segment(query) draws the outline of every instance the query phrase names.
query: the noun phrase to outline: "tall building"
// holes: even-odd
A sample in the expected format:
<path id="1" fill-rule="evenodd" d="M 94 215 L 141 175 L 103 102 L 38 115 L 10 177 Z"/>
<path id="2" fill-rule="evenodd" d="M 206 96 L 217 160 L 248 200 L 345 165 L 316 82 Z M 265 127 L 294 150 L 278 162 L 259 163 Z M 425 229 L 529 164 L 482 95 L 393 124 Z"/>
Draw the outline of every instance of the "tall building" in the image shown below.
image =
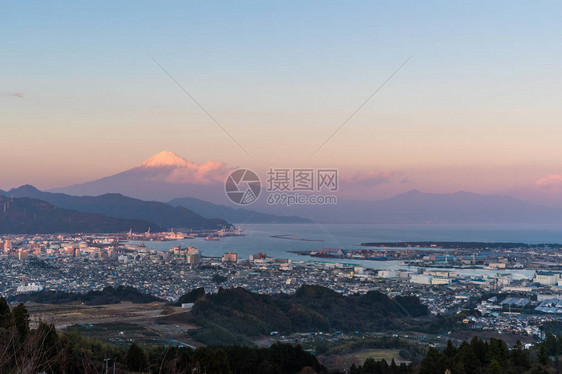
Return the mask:
<path id="1" fill-rule="evenodd" d="M 238 254 L 230 252 L 223 254 L 222 258 L 222 262 L 225 263 L 236 263 L 237 261 L 237 255 Z"/>
<path id="2" fill-rule="evenodd" d="M 189 247 L 187 254 L 187 261 L 190 265 L 195 266 L 199 265 L 201 262 L 201 256 L 198 249 L 197 248 Z"/>

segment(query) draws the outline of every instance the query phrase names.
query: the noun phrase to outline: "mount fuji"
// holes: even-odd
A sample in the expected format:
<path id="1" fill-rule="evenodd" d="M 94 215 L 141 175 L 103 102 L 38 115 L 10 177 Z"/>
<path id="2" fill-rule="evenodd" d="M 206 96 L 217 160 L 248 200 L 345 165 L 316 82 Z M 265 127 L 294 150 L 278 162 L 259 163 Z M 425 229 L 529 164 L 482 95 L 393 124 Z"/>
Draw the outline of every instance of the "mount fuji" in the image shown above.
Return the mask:
<path id="1" fill-rule="evenodd" d="M 189 162 L 180 156 L 173 152 L 167 151 L 162 151 L 141 163 L 138 167 L 145 168 L 145 169 L 152 168 L 180 168 L 184 167 L 189 168 L 196 164 L 194 164 Z"/>
<path id="2" fill-rule="evenodd" d="M 135 167 L 114 175 L 84 183 L 61 188 L 57 188 L 49 191 L 53 193 L 93 198 L 108 194 L 121 194 L 123 198 L 128 197 L 156 202 L 170 202 L 171 206 L 186 208 L 200 214 L 209 219 L 220 217 L 234 223 L 307 223 L 311 221 L 284 212 L 277 215 L 270 210 L 263 208 L 261 212 L 236 207 L 226 198 L 224 182 L 232 169 L 221 163 L 209 162 L 202 164 L 193 163 L 172 152 L 164 151 L 149 158 Z M 66 200 L 73 201 L 70 196 L 66 196 Z M 123 208 L 115 207 L 118 211 Z M 92 209 L 91 203 L 88 209 Z"/>
<path id="3" fill-rule="evenodd" d="M 208 162 L 201 164 L 188 161 L 175 153 L 168 151 L 163 151 L 151 157 L 135 167 L 117 174 L 88 182 L 50 190 L 50 192 L 56 192 L 74 195 L 86 195 L 95 196 L 107 193 L 118 193 L 135 198 L 146 200 L 165 201 L 180 197 L 191 196 L 216 203 L 227 203 L 223 183 L 231 169 L 224 164 L 216 162 Z"/>

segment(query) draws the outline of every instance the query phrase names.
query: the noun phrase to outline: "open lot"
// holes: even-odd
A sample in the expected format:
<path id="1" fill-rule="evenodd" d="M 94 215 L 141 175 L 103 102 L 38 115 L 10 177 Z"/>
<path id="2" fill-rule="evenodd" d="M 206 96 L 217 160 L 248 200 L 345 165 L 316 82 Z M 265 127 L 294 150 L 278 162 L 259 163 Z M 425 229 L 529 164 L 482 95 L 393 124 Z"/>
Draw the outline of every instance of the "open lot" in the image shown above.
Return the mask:
<path id="1" fill-rule="evenodd" d="M 350 354 L 350 356 L 355 357 L 362 363 L 367 359 L 370 358 L 377 360 L 381 360 L 383 359 L 390 363 L 393 358 L 396 362 L 400 362 L 404 361 L 400 356 L 400 349 L 369 349 Z"/>
<path id="2" fill-rule="evenodd" d="M 135 304 L 128 302 L 116 304 L 91 306 L 78 303 L 59 305 L 29 303 L 27 307 L 29 311 L 32 324 L 41 321 L 54 324 L 58 330 L 75 329 L 86 336 L 96 338 L 118 344 L 130 345 L 133 341 L 144 345 L 179 344 L 194 346 L 199 345 L 190 339 L 189 330 L 197 328 L 187 322 L 188 310 L 162 303 Z"/>

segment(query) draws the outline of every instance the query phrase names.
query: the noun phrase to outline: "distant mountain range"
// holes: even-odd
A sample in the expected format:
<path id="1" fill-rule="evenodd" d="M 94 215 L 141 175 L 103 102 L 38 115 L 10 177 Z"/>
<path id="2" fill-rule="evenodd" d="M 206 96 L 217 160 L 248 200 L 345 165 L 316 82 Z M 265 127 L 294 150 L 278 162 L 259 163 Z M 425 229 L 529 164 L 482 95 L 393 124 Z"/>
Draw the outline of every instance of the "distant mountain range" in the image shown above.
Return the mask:
<path id="1" fill-rule="evenodd" d="M 262 223 L 300 223 L 310 221 L 330 223 L 562 223 L 562 209 L 553 208 L 526 202 L 507 196 L 482 195 L 466 192 L 443 194 L 426 193 L 415 190 L 384 200 L 372 201 L 338 199 L 337 205 L 314 205 L 274 206 L 268 205 L 262 197 L 247 209 L 233 208 L 226 198 L 220 176 L 224 172 L 228 172 L 222 164 L 210 163 L 199 165 L 190 162 L 171 152 L 161 152 L 135 167 L 117 174 L 90 182 L 57 189 L 56 191 L 76 195 L 99 195 L 109 193 L 119 193 L 137 198 L 167 202 L 176 207 L 183 207 L 194 211 L 207 218 L 220 217 L 231 222 Z M 157 224 L 167 226 L 168 222 L 156 220 Z M 93 210 L 88 212 L 103 213 L 107 215 L 107 211 Z M 84 209 L 75 205 L 65 205 L 64 207 Z M 134 218 L 152 218 L 148 215 Z M 132 218 L 132 214 L 125 217 Z"/>
<path id="2" fill-rule="evenodd" d="M 113 193 L 96 196 L 74 196 L 58 193 L 43 192 L 30 185 L 26 185 L 3 193 L 6 196 L 33 198 L 47 202 L 57 207 L 76 210 L 82 212 L 100 214 L 111 217 L 130 219 L 140 219 L 151 222 L 165 229 L 175 228 L 182 229 L 217 229 L 223 226 L 231 226 L 226 220 L 215 218 L 206 218 L 184 207 L 174 207 L 164 203 L 152 201 L 144 201 Z"/>
<path id="3" fill-rule="evenodd" d="M 307 217 L 319 222 L 346 223 L 562 223 L 562 209 L 553 208 L 521 201 L 511 197 L 505 196 L 482 195 L 466 192 L 442 194 L 425 193 L 415 190 L 387 199 L 372 202 L 349 200 L 339 200 L 337 205 L 312 207 L 304 206 L 296 206 L 290 211 L 294 214 Z"/>
<path id="4" fill-rule="evenodd" d="M 334 206 L 320 206 L 264 207 L 259 205 L 253 210 L 218 205 L 194 198 L 178 198 L 165 203 L 135 199 L 114 193 L 97 196 L 77 196 L 40 191 L 32 186 L 26 185 L 0 194 L 6 197 L 14 197 L 20 207 L 28 199 L 27 212 L 40 212 L 45 216 L 45 222 L 28 221 L 31 215 L 11 215 L 4 225 L 19 216 L 22 220 L 21 227 L 30 232 L 34 226 L 42 232 L 55 232 L 65 229 L 64 222 L 77 224 L 68 228 L 68 232 L 89 228 L 93 232 L 114 232 L 127 231 L 131 228 L 136 231 L 146 231 L 150 226 L 152 231 L 156 231 L 173 228 L 212 229 L 228 226 L 232 223 L 308 223 L 312 222 L 335 223 L 523 223 L 562 223 L 562 210 L 521 201 L 511 197 L 482 195 L 465 192 L 446 194 L 425 193 L 415 190 L 387 199 L 373 202 L 348 200 L 341 200 Z M 55 219 L 50 227 L 46 219 L 48 213 L 54 214 Z M 268 209 L 279 214 L 268 214 L 257 210 Z M 71 221 L 63 220 L 62 211 L 69 215 Z M 89 213 L 92 217 L 77 217 L 81 213 Z M 109 218 L 117 218 L 131 221 L 109 220 Z M 111 222 L 116 225 L 113 229 L 108 226 Z M 9 227 L 16 228 L 14 220 Z M 100 228 L 95 228 L 93 223 L 98 223 Z M 210 218 L 218 216 L 223 218 Z"/>
<path id="5" fill-rule="evenodd" d="M 25 198 L 10 198 L 0 195 L 0 234 L 39 234 L 62 233 L 108 233 L 125 232 L 131 229 L 136 232 L 145 232 L 150 228 L 154 231 L 161 231 L 160 227 L 155 224 L 145 220 L 116 218 L 102 215 L 80 212 L 73 210 L 59 208 L 40 200 Z"/>
<path id="6" fill-rule="evenodd" d="M 444 194 L 424 193 L 417 190 L 413 190 L 406 193 L 384 200 L 373 203 L 371 207 L 376 210 L 377 214 L 369 213 L 371 217 L 379 221 L 386 220 L 397 222 L 440 222 L 463 223 L 539 223 L 562 222 L 562 210 L 526 202 L 507 196 L 483 195 L 467 192 L 460 192 Z"/>

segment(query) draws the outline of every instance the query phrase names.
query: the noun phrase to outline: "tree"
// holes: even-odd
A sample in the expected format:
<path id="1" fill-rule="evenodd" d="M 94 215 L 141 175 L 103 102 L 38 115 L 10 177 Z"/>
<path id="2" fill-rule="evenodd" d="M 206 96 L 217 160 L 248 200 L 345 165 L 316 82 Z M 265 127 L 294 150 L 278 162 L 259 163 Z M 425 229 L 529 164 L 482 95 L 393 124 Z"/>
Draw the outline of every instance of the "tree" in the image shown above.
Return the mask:
<path id="1" fill-rule="evenodd" d="M 12 314 L 17 333 L 22 342 L 27 336 L 30 330 L 29 325 L 29 314 L 23 303 L 19 303 L 12 311 Z"/>
<path id="2" fill-rule="evenodd" d="M 125 362 L 129 370 L 137 372 L 141 371 L 145 368 L 146 364 L 146 357 L 144 352 L 141 347 L 134 343 L 128 348 L 125 359 Z"/>
<path id="3" fill-rule="evenodd" d="M 488 367 L 486 371 L 486 374 L 501 374 L 503 373 L 503 369 L 501 364 L 500 363 L 500 362 L 495 359 L 493 359 Z"/>
<path id="4" fill-rule="evenodd" d="M 464 364 L 461 362 L 457 362 L 454 367 L 454 373 L 457 374 L 465 374 L 466 372 L 464 368 Z"/>
<path id="5" fill-rule="evenodd" d="M 218 374 L 230 374 L 231 372 L 229 364 L 228 357 L 225 351 L 221 348 L 214 348 L 200 347 L 195 350 L 194 360 L 198 365 L 203 372 Z M 260 372 L 265 372 L 265 370 L 260 370 Z"/>
<path id="6" fill-rule="evenodd" d="M 448 340 L 446 349 L 445 349 L 443 353 L 448 357 L 454 357 L 457 353 L 458 352 L 457 348 L 453 345 L 451 340 Z"/>
<path id="7" fill-rule="evenodd" d="M 484 341 L 480 339 L 476 336 L 475 336 L 471 339 L 470 344 L 470 346 L 472 351 L 476 356 L 479 362 L 479 364 L 484 364 L 486 361 L 486 355 L 488 348 L 488 344 Z"/>
<path id="8" fill-rule="evenodd" d="M 525 352 L 523 351 L 521 342 L 518 340 L 516 344 L 514 345 L 512 350 L 511 353 L 511 362 L 514 366 L 526 369 L 530 369 L 530 364 L 529 359 Z"/>
<path id="9" fill-rule="evenodd" d="M 427 374 L 440 373 L 445 371 L 441 370 L 440 359 L 440 353 L 436 348 L 430 347 L 424 359 L 422 360 L 420 368 L 420 374 Z"/>
<path id="10" fill-rule="evenodd" d="M 473 346 L 464 341 L 459 347 L 459 351 L 456 359 L 460 361 L 463 365 L 463 367 L 466 373 L 473 373 L 477 371 L 481 364 L 477 356 L 473 350 Z"/>
<path id="11" fill-rule="evenodd" d="M 390 372 L 393 374 L 395 374 L 399 372 L 398 366 L 397 366 L 395 361 L 394 358 L 392 358 L 390 366 Z"/>
<path id="12" fill-rule="evenodd" d="M 549 357 L 545 347 L 544 344 L 541 344 L 539 350 L 538 356 L 540 364 L 547 365 L 549 361 Z"/>
<path id="13" fill-rule="evenodd" d="M 507 346 L 503 340 L 491 338 L 489 342 L 488 357 L 488 361 L 496 360 L 504 367 L 506 366 L 509 356 L 509 351 Z M 518 342 L 514 347 L 514 349 L 518 349 L 521 354 L 526 357 L 522 350 L 521 351 L 522 346 L 520 341 L 516 341 Z M 525 360 L 522 358 L 519 359 L 523 362 Z"/>
<path id="14" fill-rule="evenodd" d="M 9 328 L 10 324 L 11 317 L 11 313 L 10 308 L 4 297 L 0 297 L 0 328 L 7 329 Z"/>
<path id="15" fill-rule="evenodd" d="M 194 303 L 199 299 L 205 296 L 205 291 L 203 287 L 199 287 L 201 288 L 196 288 L 184 295 L 179 297 L 178 301 L 176 303 L 177 306 L 181 306 L 182 303 Z"/>
<path id="16" fill-rule="evenodd" d="M 210 372 L 218 374 L 229 374 L 231 373 L 229 365 L 228 358 L 225 351 L 221 348 L 216 348 L 213 354 L 212 363 L 210 366 Z"/>
<path id="17" fill-rule="evenodd" d="M 550 334 L 547 334 L 545 339 L 543 343 L 549 356 L 555 356 L 557 353 L 557 341 L 556 337 L 552 334 L 548 333 Z"/>

